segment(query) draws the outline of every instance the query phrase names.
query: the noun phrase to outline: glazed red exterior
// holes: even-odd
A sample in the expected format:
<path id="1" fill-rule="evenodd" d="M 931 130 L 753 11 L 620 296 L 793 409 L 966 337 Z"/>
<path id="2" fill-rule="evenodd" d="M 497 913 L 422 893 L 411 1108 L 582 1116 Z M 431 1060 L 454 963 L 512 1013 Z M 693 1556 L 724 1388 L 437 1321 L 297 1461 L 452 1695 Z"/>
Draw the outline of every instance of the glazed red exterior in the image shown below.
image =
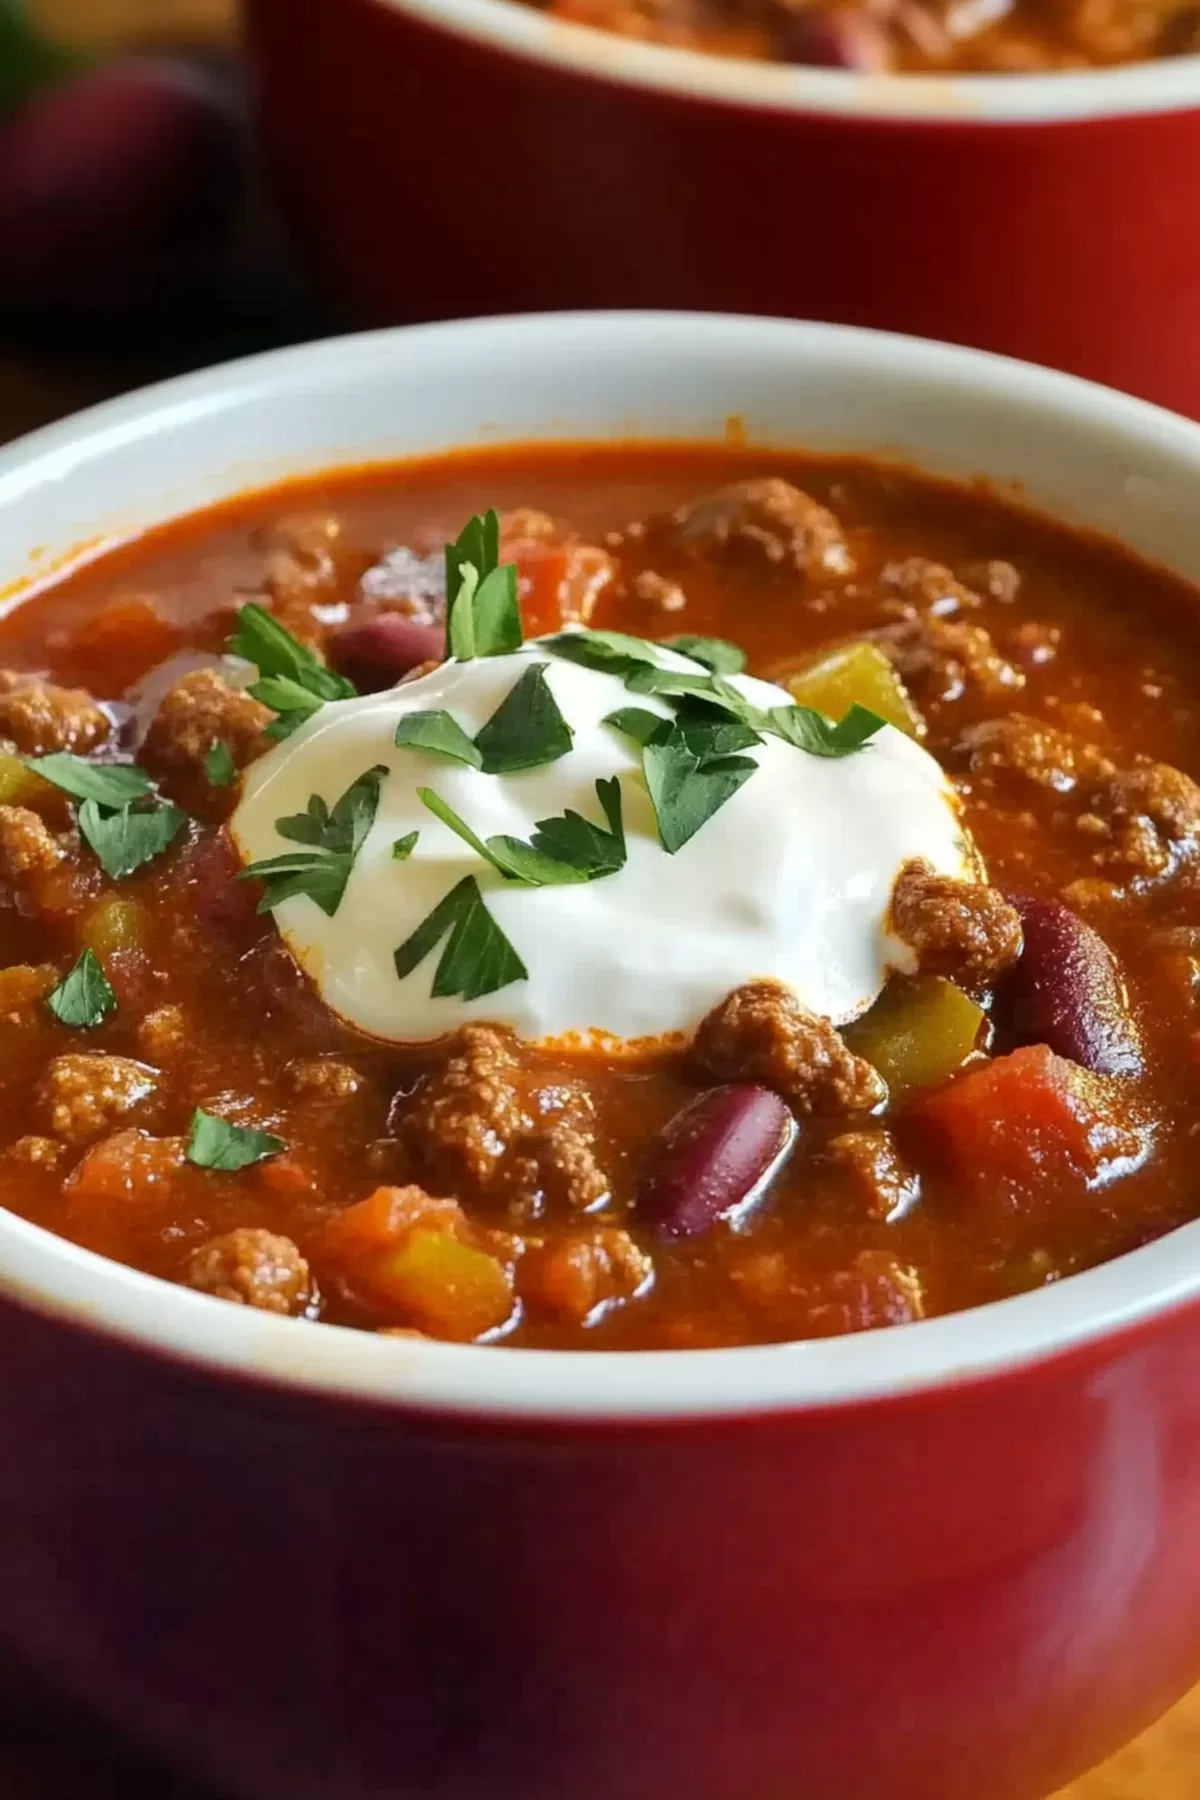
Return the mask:
<path id="1" fill-rule="evenodd" d="M 55 1680 L 236 1796 L 285 1800 L 751 1800 L 1034 1800 L 1116 1747 L 1200 1674 L 1200 1308 L 1163 1315 L 1136 1333 L 990 1383 L 954 1385 L 923 1396 L 766 1419 L 601 1429 L 437 1421 L 241 1383 L 4 1306 L 0 1311 L 0 1421 L 13 1454 L 0 1458 L 0 1611 L 7 1636 Z"/>
<path id="2" fill-rule="evenodd" d="M 528 309 L 648 306 L 768 313 L 870 325 L 986 348 L 1069 370 L 1200 416 L 1200 234 L 1195 231 L 1195 196 L 1200 184 L 1200 81 L 1194 110 L 1052 123 L 913 122 L 768 110 L 666 93 L 539 63 L 428 25 L 379 0 L 244 0 L 264 150 L 284 208 L 330 290 L 364 323 Z"/>

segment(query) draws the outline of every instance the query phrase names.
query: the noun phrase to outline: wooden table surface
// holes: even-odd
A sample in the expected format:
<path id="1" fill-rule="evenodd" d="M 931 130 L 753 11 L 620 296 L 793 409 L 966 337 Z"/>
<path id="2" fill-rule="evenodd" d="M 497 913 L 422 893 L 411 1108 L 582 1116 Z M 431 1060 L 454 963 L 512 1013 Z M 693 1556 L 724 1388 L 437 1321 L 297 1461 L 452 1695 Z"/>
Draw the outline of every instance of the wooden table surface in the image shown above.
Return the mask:
<path id="1" fill-rule="evenodd" d="M 159 1769 L 15 1674 L 0 1674 L 0 1800 L 220 1800 Z M 218 40 L 228 32 L 232 0 L 29 0 L 30 12 L 58 34 L 93 48 L 110 42 L 161 43 L 183 39 L 193 42 Z M 1060 1795 L 1056 1800 L 1200 1800 L 1200 1688 L 1164 1720 L 1105 1766 Z M 0 441 L 166 369 L 76 361 L 71 365 L 6 354 L 0 346 Z"/>

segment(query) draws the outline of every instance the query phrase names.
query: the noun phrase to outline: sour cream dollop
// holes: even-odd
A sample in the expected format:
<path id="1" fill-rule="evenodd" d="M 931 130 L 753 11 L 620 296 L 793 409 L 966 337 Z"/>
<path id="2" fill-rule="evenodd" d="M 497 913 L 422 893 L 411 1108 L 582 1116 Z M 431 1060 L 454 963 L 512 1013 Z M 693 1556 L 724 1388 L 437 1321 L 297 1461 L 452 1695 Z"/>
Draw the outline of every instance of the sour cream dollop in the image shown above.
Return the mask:
<path id="1" fill-rule="evenodd" d="M 274 909 L 279 932 L 327 1005 L 351 1025 L 384 1042 L 417 1043 L 439 1038 L 471 1018 L 503 1023 L 530 1042 L 601 1038 L 632 1043 L 689 1034 L 707 1011 L 737 986 L 762 977 L 780 980 L 811 1010 L 842 1024 L 870 1007 L 892 969 L 911 970 L 912 953 L 887 931 L 892 884 L 905 860 L 922 856 L 941 874 L 969 879 L 978 867 L 943 771 L 919 744 L 889 725 L 854 755 L 818 758 L 772 736 L 748 752 L 759 767 L 674 856 L 662 849 L 636 743 L 604 720 L 630 704 L 670 717 L 672 708 L 659 697 L 630 694 L 619 677 L 554 657 L 532 640 L 512 655 L 455 661 L 385 693 L 329 703 L 250 768 L 231 829 L 245 864 L 296 849 L 275 829 L 278 819 L 303 812 L 314 794 L 331 806 L 365 770 L 385 766 L 376 813 L 333 918 L 302 894 Z M 617 873 L 586 883 L 532 888 L 507 882 L 422 804 L 417 789 L 431 788 L 483 839 L 502 833 L 527 841 L 539 821 L 573 810 L 604 826 L 594 784 L 616 775 L 621 785 L 628 861 Z M 510 693 L 532 658 L 544 663 L 547 683 L 574 735 L 571 751 L 552 764 L 497 776 L 394 741 L 398 721 L 413 712 L 446 710 L 472 739 Z M 431 996 L 437 950 L 401 980 L 393 954 L 465 875 L 475 875 L 487 908 L 528 969 L 528 977 L 470 1002 Z M 734 685 L 760 708 L 792 703 L 786 690 L 751 677 L 735 677 Z M 408 860 L 395 860 L 393 844 L 414 831 L 419 837 Z M 663 649 L 661 665 L 697 673 L 694 662 Z"/>

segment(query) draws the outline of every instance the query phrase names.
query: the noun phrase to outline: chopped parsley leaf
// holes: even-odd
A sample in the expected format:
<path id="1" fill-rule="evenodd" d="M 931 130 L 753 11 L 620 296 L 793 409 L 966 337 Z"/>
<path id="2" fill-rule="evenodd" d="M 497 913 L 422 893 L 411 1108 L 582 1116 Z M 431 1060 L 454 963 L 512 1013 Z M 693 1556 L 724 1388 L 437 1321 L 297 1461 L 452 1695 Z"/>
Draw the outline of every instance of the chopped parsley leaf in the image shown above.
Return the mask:
<path id="1" fill-rule="evenodd" d="M 547 681 L 546 664 L 535 663 L 525 670 L 511 691 L 477 733 L 474 746 L 481 757 L 484 771 L 490 774 L 515 772 L 548 764 L 569 753 L 575 734 L 564 718 Z"/>
<path id="2" fill-rule="evenodd" d="M 237 768 L 228 746 L 220 740 L 216 740 L 210 747 L 205 758 L 205 773 L 211 785 L 221 788 L 231 785 L 236 778 Z"/>
<path id="3" fill-rule="evenodd" d="M 887 721 L 867 708 L 855 702 L 836 725 L 815 709 L 802 706 L 781 707 L 773 709 L 765 716 L 764 725 L 807 753 L 828 758 L 840 758 L 858 751 L 885 726 Z"/>
<path id="4" fill-rule="evenodd" d="M 428 809 L 506 879 L 529 887 L 584 883 L 617 872 L 627 861 L 619 780 L 596 781 L 596 792 L 609 826 L 606 831 L 570 809 L 560 817 L 538 821 L 529 843 L 504 834 L 482 840 L 440 796 L 427 788 L 418 789 L 419 798 Z"/>
<path id="5" fill-rule="evenodd" d="M 581 628 L 562 632 L 539 640 L 539 648 L 561 658 L 594 670 L 626 678 L 637 668 L 644 665 L 657 666 L 657 647 L 653 642 L 623 632 Z"/>
<path id="6" fill-rule="evenodd" d="M 263 880 L 266 890 L 257 910 L 260 914 L 273 910 L 286 900 L 305 895 L 331 918 L 338 910 L 356 858 L 373 823 L 378 806 L 381 782 L 388 772 L 385 765 L 376 765 L 357 778 L 330 810 L 321 796 L 312 795 L 305 813 L 282 817 L 275 822 L 278 835 L 310 847 L 303 850 L 289 852 L 251 864 L 240 872 L 240 879 L 253 878 Z"/>
<path id="7" fill-rule="evenodd" d="M 237 1126 L 197 1108 L 193 1115 L 184 1154 L 186 1159 L 197 1167 L 219 1171 L 237 1171 L 279 1154 L 288 1147 L 282 1138 L 254 1128 Z"/>
<path id="8" fill-rule="evenodd" d="M 446 545 L 446 656 L 464 660 L 509 653 L 519 648 L 523 640 L 515 565 L 499 563 L 499 521 L 494 509 L 472 518 L 453 545 Z"/>
<path id="9" fill-rule="evenodd" d="M 439 960 L 431 991 L 434 997 L 459 997 L 467 1001 L 498 991 L 514 981 L 528 979 L 528 969 L 488 911 L 474 876 L 466 876 L 451 890 L 393 955 L 397 976 L 404 979 L 450 934 Z"/>
<path id="10" fill-rule="evenodd" d="M 142 770 L 132 765 L 95 763 L 69 752 L 56 752 L 43 756 L 25 758 L 26 767 L 78 800 L 93 800 L 99 805 L 115 810 L 152 793 L 154 784 Z"/>
<path id="11" fill-rule="evenodd" d="M 174 804 L 164 803 L 148 808 L 125 805 L 115 812 L 105 810 L 95 800 L 87 799 L 78 808 L 77 821 L 81 835 L 95 853 L 105 873 L 114 881 L 121 881 L 169 848 L 187 823 L 187 815 Z"/>
<path id="12" fill-rule="evenodd" d="M 745 653 L 740 647 L 726 640 L 711 637 L 682 634 L 664 640 L 667 646 L 703 665 L 715 673 L 726 675 L 741 673 L 745 668 L 747 660 Z"/>
<path id="13" fill-rule="evenodd" d="M 676 725 L 665 738 L 647 743 L 643 749 L 643 769 L 664 849 L 674 855 L 740 788 L 758 766 L 751 758 L 737 755 L 703 756 L 690 746 L 682 730 Z"/>
<path id="14" fill-rule="evenodd" d="M 411 855 L 418 841 L 419 832 L 414 830 L 395 840 L 392 847 L 392 856 L 395 861 L 406 861 Z"/>
<path id="15" fill-rule="evenodd" d="M 604 717 L 603 723 L 607 724 L 640 746 L 650 742 L 654 737 L 670 728 L 671 720 L 646 709 L 634 707 L 623 707 Z"/>
<path id="16" fill-rule="evenodd" d="M 279 716 L 266 729 L 267 737 L 285 738 L 326 701 L 355 697 L 355 686 L 329 668 L 306 646 L 293 637 L 265 608 L 250 602 L 239 608 L 235 630 L 228 644 L 231 651 L 256 665 L 258 678 L 247 691 Z"/>
<path id="17" fill-rule="evenodd" d="M 117 1006 L 117 997 L 92 949 L 84 950 L 71 970 L 45 999 L 50 1010 L 66 1027 L 84 1029 L 98 1026 Z"/>
<path id="18" fill-rule="evenodd" d="M 438 709 L 411 713 L 402 717 L 396 728 L 394 741 L 397 747 L 422 749 L 434 754 L 445 756 L 476 768 L 482 767 L 484 762 L 482 752 L 448 711 Z"/>

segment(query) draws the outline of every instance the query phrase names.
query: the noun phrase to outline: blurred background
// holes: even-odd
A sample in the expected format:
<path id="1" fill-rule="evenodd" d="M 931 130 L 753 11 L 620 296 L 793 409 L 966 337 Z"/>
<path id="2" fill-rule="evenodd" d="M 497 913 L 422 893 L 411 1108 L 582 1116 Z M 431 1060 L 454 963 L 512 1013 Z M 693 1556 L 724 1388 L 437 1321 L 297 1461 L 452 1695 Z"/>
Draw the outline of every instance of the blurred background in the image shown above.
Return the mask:
<path id="1" fill-rule="evenodd" d="M 181 369 L 316 333 L 332 323 L 306 293 L 257 190 L 248 145 L 234 36 L 233 0 L 0 0 L 0 439 L 87 402 Z"/>

